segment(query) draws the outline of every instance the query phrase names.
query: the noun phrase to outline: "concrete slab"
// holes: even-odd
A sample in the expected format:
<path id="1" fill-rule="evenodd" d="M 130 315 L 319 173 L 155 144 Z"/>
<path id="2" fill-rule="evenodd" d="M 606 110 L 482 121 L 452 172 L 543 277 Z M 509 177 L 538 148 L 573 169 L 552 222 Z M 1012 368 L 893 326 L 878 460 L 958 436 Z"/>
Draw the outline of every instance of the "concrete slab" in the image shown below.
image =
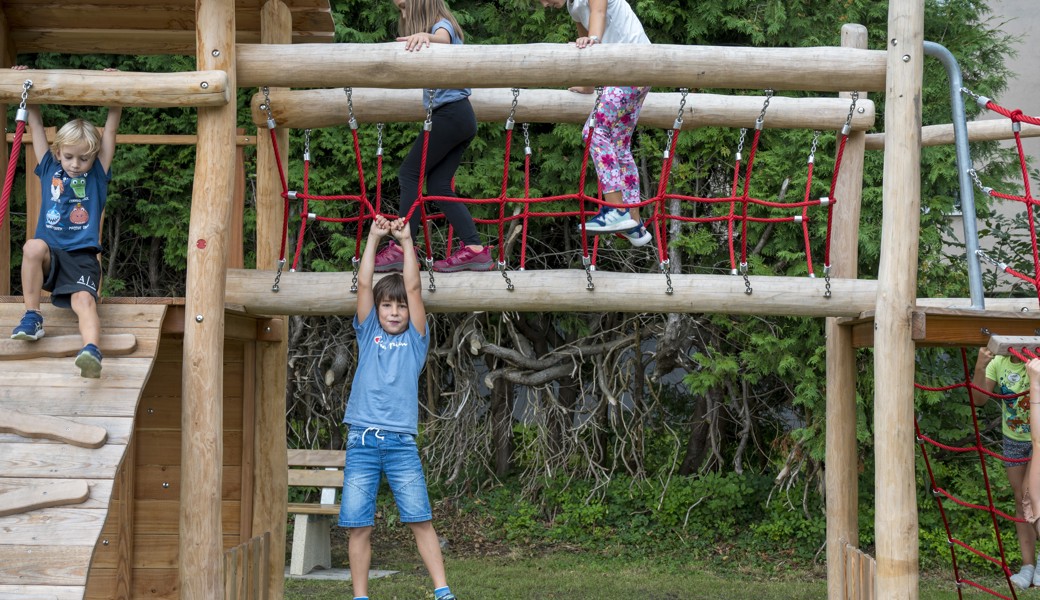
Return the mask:
<path id="1" fill-rule="evenodd" d="M 290 575 L 288 565 L 285 570 L 285 578 L 290 579 L 315 580 L 327 580 L 348 581 L 351 579 L 349 569 L 336 568 L 330 569 L 316 569 L 305 575 Z M 381 570 L 369 570 L 369 579 L 374 579 L 388 576 L 397 573 L 397 571 Z"/>

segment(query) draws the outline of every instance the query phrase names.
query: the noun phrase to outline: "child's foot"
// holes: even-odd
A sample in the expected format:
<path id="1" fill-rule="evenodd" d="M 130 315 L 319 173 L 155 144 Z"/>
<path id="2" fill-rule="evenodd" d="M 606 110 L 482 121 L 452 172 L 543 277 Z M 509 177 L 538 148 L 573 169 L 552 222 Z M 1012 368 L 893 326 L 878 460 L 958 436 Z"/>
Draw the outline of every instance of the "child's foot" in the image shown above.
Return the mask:
<path id="1" fill-rule="evenodd" d="M 85 378 L 99 378 L 102 368 L 102 356 L 98 347 L 93 344 L 87 344 L 80 352 L 75 360 L 75 364 L 81 371 L 81 376 Z"/>
<path id="2" fill-rule="evenodd" d="M 1032 583 L 1035 569 L 1033 565 L 1023 565 L 1018 573 L 1009 578 L 1011 582 L 1018 588 L 1024 590 L 1029 588 Z"/>
<path id="3" fill-rule="evenodd" d="M 640 224 L 630 217 L 629 211 L 606 207 L 603 207 L 597 215 L 585 223 L 585 227 L 586 231 L 594 233 L 605 233 L 622 232 L 634 228 Z"/>
<path id="4" fill-rule="evenodd" d="M 45 336 L 43 325 L 43 316 L 37 311 L 31 310 L 27 310 L 23 316 L 19 324 L 12 332 L 11 339 L 30 341 L 35 341 Z"/>
<path id="5" fill-rule="evenodd" d="M 642 246 L 650 242 L 652 238 L 652 236 L 644 226 L 642 222 L 639 222 L 636 226 L 629 230 L 621 233 L 633 246 Z"/>
<path id="6" fill-rule="evenodd" d="M 387 272 L 403 272 L 404 256 L 402 248 L 392 240 L 385 247 L 376 254 L 374 265 L 374 271 L 382 273 Z M 416 247 L 416 256 L 420 264 L 423 262 Z"/>
<path id="7" fill-rule="evenodd" d="M 482 271 L 486 271 L 491 270 L 494 264 L 490 251 L 490 247 L 485 247 L 479 251 L 473 251 L 467 245 L 462 245 L 459 249 L 450 256 L 442 260 L 433 262 L 433 270 L 437 272 Z"/>

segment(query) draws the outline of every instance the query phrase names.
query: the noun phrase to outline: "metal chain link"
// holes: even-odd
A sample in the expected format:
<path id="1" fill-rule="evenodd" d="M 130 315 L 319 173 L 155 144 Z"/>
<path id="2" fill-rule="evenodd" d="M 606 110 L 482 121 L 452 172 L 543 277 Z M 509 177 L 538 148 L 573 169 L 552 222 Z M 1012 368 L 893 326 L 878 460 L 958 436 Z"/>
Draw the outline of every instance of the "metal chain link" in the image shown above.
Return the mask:
<path id="1" fill-rule="evenodd" d="M 347 97 L 348 113 L 349 118 L 348 123 L 352 130 L 356 130 L 358 127 L 358 123 L 355 117 L 352 100 L 352 88 L 348 87 L 344 87 L 344 91 Z"/>
<path id="2" fill-rule="evenodd" d="M 376 125 L 377 133 L 377 145 L 376 156 L 383 156 L 383 134 L 384 124 L 381 122 Z"/>
<path id="3" fill-rule="evenodd" d="M 774 92 L 772 89 L 766 89 L 765 92 L 766 96 L 759 116 L 756 120 L 756 124 L 755 128 L 759 130 L 763 128 L 765 116 L 772 97 Z"/>
<path id="4" fill-rule="evenodd" d="M 520 92 L 519 88 L 512 88 L 512 93 L 513 97 L 510 110 L 505 125 L 505 130 L 509 131 L 513 129 L 515 122 L 515 114 L 518 104 L 518 97 Z"/>
<path id="5" fill-rule="evenodd" d="M 514 291 L 514 285 L 511 280 L 508 274 L 507 270 L 507 266 L 505 261 L 497 261 L 498 267 L 506 283 L 507 291 Z"/>
<path id="6" fill-rule="evenodd" d="M 281 278 L 283 268 L 286 262 L 287 261 L 283 258 L 278 261 L 278 265 L 274 282 L 272 286 L 272 292 L 277 293 L 280 289 L 280 276 Z"/>
<path id="7" fill-rule="evenodd" d="M 304 129 L 304 148 L 303 155 L 304 161 L 310 161 L 310 149 L 311 133 L 311 129 Z"/>
<path id="8" fill-rule="evenodd" d="M 269 87 L 263 86 L 261 89 L 264 96 L 264 101 L 259 108 L 267 114 L 267 125 L 268 129 L 276 129 L 276 124 L 271 109 L 271 105 L 269 93 L 270 92 Z"/>
<path id="9" fill-rule="evenodd" d="M 358 289 L 358 278 L 360 258 L 356 257 L 352 257 L 352 281 L 350 289 L 352 293 L 357 293 Z"/>
<path id="10" fill-rule="evenodd" d="M 435 90 L 431 88 L 427 88 L 424 93 L 427 95 L 428 99 L 426 110 L 426 119 L 424 123 L 424 130 L 429 132 L 432 128 L 432 115 L 434 94 Z"/>
<path id="11" fill-rule="evenodd" d="M 582 259 L 584 269 L 585 269 L 587 281 L 586 289 L 591 291 L 595 289 L 595 285 L 592 278 L 592 271 L 594 268 L 591 264 L 591 258 L 587 256 L 583 256 Z"/>
<path id="12" fill-rule="evenodd" d="M 830 273 L 831 265 L 824 265 L 824 271 L 825 287 L 824 298 L 830 298 L 832 297 Z"/>
<path id="13" fill-rule="evenodd" d="M 750 296 L 753 292 L 749 279 L 748 272 L 748 263 L 744 262 L 745 263 L 740 263 L 740 272 L 743 278 L 745 285 L 745 294 Z"/>
<path id="14" fill-rule="evenodd" d="M 532 154 L 532 150 L 530 140 L 529 123 L 525 122 L 522 126 L 523 136 L 524 137 L 525 155 L 529 156 Z"/>
<path id="15" fill-rule="evenodd" d="M 971 177 L 975 185 L 984 193 L 988 195 L 992 194 L 993 188 L 983 185 L 975 169 L 973 168 L 968 169 L 968 173 Z"/>
<path id="16" fill-rule="evenodd" d="M 660 263 L 659 267 L 662 272 L 666 278 L 666 294 L 671 295 L 674 293 L 674 289 L 670 275 L 670 259 L 666 259 Z"/>
<path id="17" fill-rule="evenodd" d="M 819 139 L 821 135 L 821 130 L 814 130 L 814 136 L 811 145 L 810 151 L 807 162 L 809 164 L 813 164 L 815 159 L 815 154 L 817 150 L 818 146 Z"/>
<path id="18" fill-rule="evenodd" d="M 423 257 L 423 261 L 429 274 L 429 280 L 428 291 L 432 293 L 436 291 L 435 278 L 433 267 L 433 259 L 430 257 Z"/>
<path id="19" fill-rule="evenodd" d="M 858 92 L 854 91 L 850 93 L 852 101 L 846 119 L 845 123 L 842 129 L 842 135 L 848 135 L 851 131 L 851 126 L 854 113 L 858 98 Z"/>

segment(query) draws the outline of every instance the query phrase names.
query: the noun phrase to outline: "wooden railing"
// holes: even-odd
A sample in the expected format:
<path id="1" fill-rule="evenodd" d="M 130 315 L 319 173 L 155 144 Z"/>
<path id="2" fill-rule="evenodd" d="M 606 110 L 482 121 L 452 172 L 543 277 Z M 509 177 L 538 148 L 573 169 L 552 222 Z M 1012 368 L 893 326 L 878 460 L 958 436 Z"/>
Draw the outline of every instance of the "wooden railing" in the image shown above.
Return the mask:
<path id="1" fill-rule="evenodd" d="M 224 556 L 225 600 L 267 600 L 269 575 L 268 558 L 270 543 L 270 533 L 269 531 L 225 552 Z"/>
<path id="2" fill-rule="evenodd" d="M 874 558 L 845 543 L 843 550 L 846 588 L 844 596 L 846 600 L 875 600 L 876 562 Z"/>

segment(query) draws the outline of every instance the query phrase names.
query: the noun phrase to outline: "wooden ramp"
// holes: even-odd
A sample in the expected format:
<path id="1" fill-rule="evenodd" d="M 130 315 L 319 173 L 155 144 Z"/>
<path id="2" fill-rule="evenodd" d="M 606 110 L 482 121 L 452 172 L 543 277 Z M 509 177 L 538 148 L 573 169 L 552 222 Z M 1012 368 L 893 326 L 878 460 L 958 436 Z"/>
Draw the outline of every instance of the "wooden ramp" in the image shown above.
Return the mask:
<path id="1" fill-rule="evenodd" d="M 21 303 L 0 303 L 0 516 L 0 573 L 0 598 L 38 599 L 83 599 L 91 561 L 110 507 L 114 482 L 130 440 L 137 405 L 155 359 L 166 306 L 146 304 L 101 304 L 103 368 L 100 379 L 81 378 L 73 360 L 81 346 L 75 313 L 43 304 L 45 337 L 35 343 L 7 339 L 25 311 Z M 18 507 L 43 506 L 26 512 Z"/>

